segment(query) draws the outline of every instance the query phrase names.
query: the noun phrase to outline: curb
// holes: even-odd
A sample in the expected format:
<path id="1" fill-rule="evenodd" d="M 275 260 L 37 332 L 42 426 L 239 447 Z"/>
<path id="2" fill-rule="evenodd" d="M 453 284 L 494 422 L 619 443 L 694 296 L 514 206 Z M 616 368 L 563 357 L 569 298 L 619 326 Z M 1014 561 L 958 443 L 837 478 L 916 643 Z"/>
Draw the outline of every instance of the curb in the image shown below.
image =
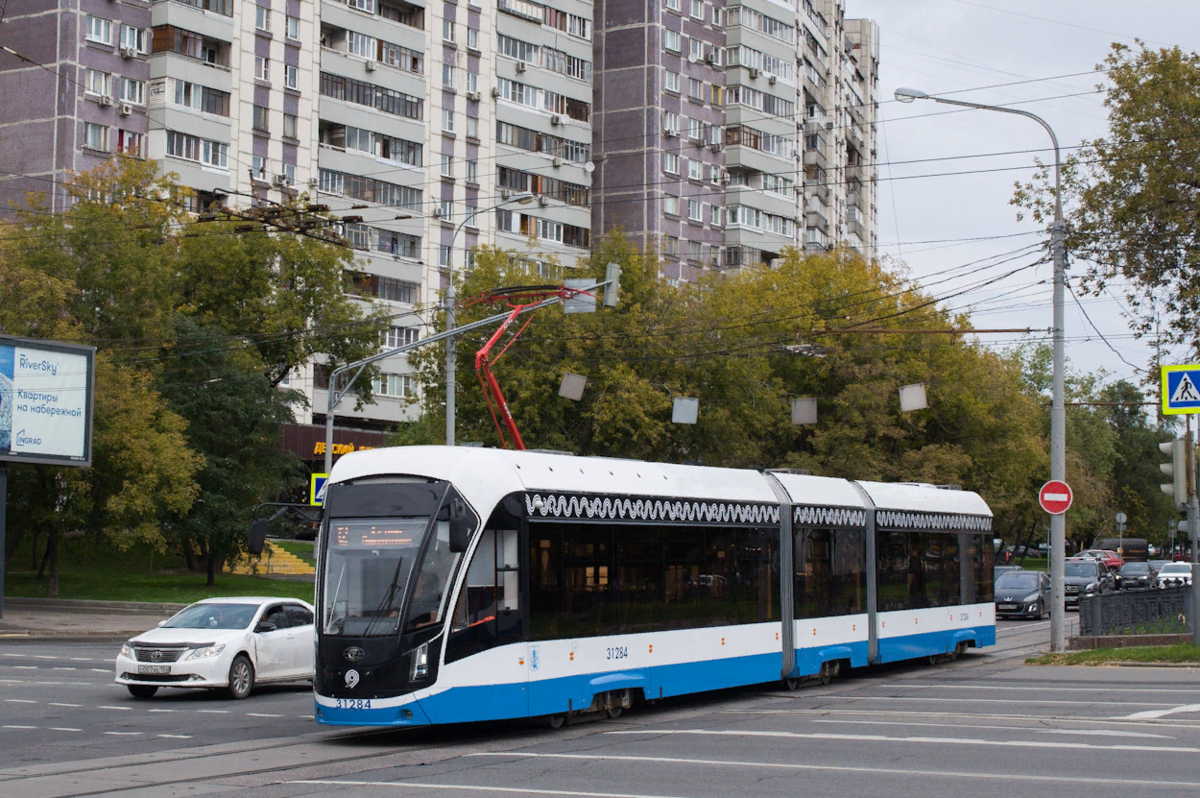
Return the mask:
<path id="1" fill-rule="evenodd" d="M 191 605 L 187 603 L 135 602 L 15 597 L 4 597 L 3 602 L 6 608 L 62 612 L 87 613 L 101 613 L 105 614 L 133 612 L 157 614 L 173 614 Z"/>

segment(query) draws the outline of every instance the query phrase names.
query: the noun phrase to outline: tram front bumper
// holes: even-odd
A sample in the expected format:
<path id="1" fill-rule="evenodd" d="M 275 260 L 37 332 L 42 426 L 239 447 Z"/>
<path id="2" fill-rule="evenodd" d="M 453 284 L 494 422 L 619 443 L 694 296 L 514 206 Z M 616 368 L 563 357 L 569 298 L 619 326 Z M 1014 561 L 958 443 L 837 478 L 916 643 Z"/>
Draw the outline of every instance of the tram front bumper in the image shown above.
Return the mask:
<path id="1" fill-rule="evenodd" d="M 431 721 L 412 694 L 396 698 L 376 699 L 365 698 L 342 699 L 319 696 L 315 697 L 315 717 L 318 723 L 328 725 L 352 726 L 395 727 L 422 726 L 431 725 Z"/>

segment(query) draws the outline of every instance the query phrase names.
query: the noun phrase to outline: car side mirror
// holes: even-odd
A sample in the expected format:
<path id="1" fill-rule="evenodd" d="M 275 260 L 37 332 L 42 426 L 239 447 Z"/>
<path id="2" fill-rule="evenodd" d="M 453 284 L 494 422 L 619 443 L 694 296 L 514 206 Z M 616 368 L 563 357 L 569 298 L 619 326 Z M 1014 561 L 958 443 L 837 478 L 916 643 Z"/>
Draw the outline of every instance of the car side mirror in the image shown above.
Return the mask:
<path id="1" fill-rule="evenodd" d="M 260 621 L 255 628 L 255 633 L 263 633 L 276 631 L 277 627 L 274 623 L 267 621 Z"/>
<path id="2" fill-rule="evenodd" d="M 470 517 L 465 504 L 461 499 L 456 498 L 451 500 L 449 507 L 450 514 L 448 550 L 453 553 L 461 553 L 466 551 L 470 537 Z"/>

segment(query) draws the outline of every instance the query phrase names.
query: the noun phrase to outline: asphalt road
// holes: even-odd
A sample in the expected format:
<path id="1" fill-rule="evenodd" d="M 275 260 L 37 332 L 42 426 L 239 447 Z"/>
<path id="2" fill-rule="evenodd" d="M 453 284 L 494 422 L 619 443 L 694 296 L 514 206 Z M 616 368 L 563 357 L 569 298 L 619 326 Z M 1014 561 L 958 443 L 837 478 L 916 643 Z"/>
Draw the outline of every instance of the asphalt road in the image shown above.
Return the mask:
<path id="1" fill-rule="evenodd" d="M 673 798 L 721 796 L 1002 796 L 1016 798 L 1200 795 L 1200 668 L 1036 668 L 1022 665 L 1026 653 L 1047 646 L 1048 622 L 1001 622 L 998 647 L 968 654 L 956 663 L 889 665 L 793 692 L 761 687 L 643 705 L 615 720 L 578 724 L 556 731 L 529 723 L 499 723 L 398 732 L 329 730 L 315 725 L 308 688 L 268 688 L 239 703 L 201 692 L 167 691 L 152 701 L 136 701 L 112 681 L 113 644 L 28 642 L 0 647 L 0 794 L 6 798 L 117 795 L 145 798 L 184 795 L 293 796 L 630 796 Z"/>

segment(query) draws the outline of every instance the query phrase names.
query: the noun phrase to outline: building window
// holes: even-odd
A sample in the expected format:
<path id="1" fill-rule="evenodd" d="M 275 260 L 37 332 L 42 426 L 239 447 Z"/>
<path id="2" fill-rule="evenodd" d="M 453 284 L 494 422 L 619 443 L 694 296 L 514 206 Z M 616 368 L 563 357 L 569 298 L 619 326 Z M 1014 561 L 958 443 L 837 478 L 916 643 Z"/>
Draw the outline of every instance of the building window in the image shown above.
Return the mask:
<path id="1" fill-rule="evenodd" d="M 478 83 L 478 73 L 468 72 L 467 75 L 467 92 L 479 92 Z"/>
<path id="2" fill-rule="evenodd" d="M 446 221 L 450 220 L 454 217 L 453 202 L 454 201 L 447 199 L 440 200 L 439 208 L 440 218 Z"/>
<path id="3" fill-rule="evenodd" d="M 479 121 L 477 117 L 467 116 L 466 133 L 466 137 L 479 139 L 478 124 Z"/>
<path id="4" fill-rule="evenodd" d="M 679 154 L 668 152 L 663 152 L 663 169 L 665 173 L 679 175 Z"/>
<path id="5" fill-rule="evenodd" d="M 665 74 L 665 82 L 664 86 L 665 90 L 677 93 L 680 91 L 680 75 L 679 73 L 667 70 Z"/>
<path id="6" fill-rule="evenodd" d="M 298 139 L 298 117 L 295 115 L 284 113 L 283 118 L 283 136 L 289 138 Z"/>
<path id="7" fill-rule="evenodd" d="M 700 39 L 693 37 L 689 37 L 689 57 L 694 60 L 701 60 L 703 57 L 703 43 Z"/>
<path id="8" fill-rule="evenodd" d="M 688 118 L 688 138 L 697 141 L 704 141 L 704 127 L 703 123 L 700 119 Z"/>
<path id="9" fill-rule="evenodd" d="M 664 132 L 677 133 L 679 129 L 679 118 L 678 114 L 669 111 L 665 111 L 663 117 L 663 126 Z"/>
<path id="10" fill-rule="evenodd" d="M 466 165 L 466 181 L 472 183 L 478 183 L 478 164 L 477 160 L 467 160 Z"/>
<path id="11" fill-rule="evenodd" d="M 144 54 L 149 52 L 148 43 L 147 31 L 144 29 L 127 25 L 121 25 L 120 43 L 121 47 L 129 47 L 134 49 L 137 53 Z"/>
<path id="12" fill-rule="evenodd" d="M 84 122 L 84 146 L 92 150 L 109 151 L 109 127 L 94 123 Z"/>
<path id="13" fill-rule="evenodd" d="M 443 267 L 447 267 L 451 266 L 451 260 L 452 254 L 451 247 L 447 245 L 439 245 L 439 265 Z"/>
<path id="14" fill-rule="evenodd" d="M 689 261 L 699 263 L 702 259 L 702 243 L 698 241 L 688 241 L 688 252 L 687 257 Z"/>
<path id="15" fill-rule="evenodd" d="M 286 38 L 294 40 L 299 40 L 299 18 L 292 16 L 286 16 Z"/>
<path id="16" fill-rule="evenodd" d="M 711 166 L 710 173 L 710 179 L 713 184 L 720 184 L 721 180 L 721 167 L 715 164 Z"/>
<path id="17" fill-rule="evenodd" d="M 715 227 L 721 226 L 722 207 L 713 204 L 710 209 L 710 224 Z"/>
<path id="18" fill-rule="evenodd" d="M 255 26 L 257 30 L 268 32 L 270 31 L 270 9 L 260 6 L 256 6 Z"/>
<path id="19" fill-rule="evenodd" d="M 269 81 L 269 59 L 262 56 L 255 56 L 254 63 L 254 75 L 257 80 Z"/>
<path id="20" fill-rule="evenodd" d="M 294 65 L 285 65 L 285 87 L 291 89 L 298 89 L 298 66 Z"/>
<path id="21" fill-rule="evenodd" d="M 253 115 L 252 126 L 254 130 L 264 132 L 269 132 L 269 109 L 263 106 L 253 105 Z"/>
<path id="22" fill-rule="evenodd" d="M 679 12 L 681 8 L 680 0 L 666 0 L 665 4 L 668 9 Z"/>
<path id="23" fill-rule="evenodd" d="M 679 212 L 679 197 L 671 194 L 666 194 L 664 197 L 664 213 L 675 216 L 678 216 Z"/>
<path id="24" fill-rule="evenodd" d="M 703 222 L 703 205 L 702 201 L 689 199 L 688 202 L 688 219 L 691 221 Z"/>
<path id="25" fill-rule="evenodd" d="M 403 398 L 411 396 L 413 383 L 411 375 L 401 375 L 382 373 L 378 379 L 373 380 L 372 387 L 373 391 L 376 395 Z"/>
<path id="26" fill-rule="evenodd" d="M 420 332 L 419 328 L 396 326 L 390 326 L 385 335 L 385 347 L 390 349 L 412 344 L 416 343 L 420 338 Z"/>
<path id="27" fill-rule="evenodd" d="M 719 107 L 723 105 L 724 91 L 724 87 L 713 84 L 710 87 L 710 98 L 711 104 L 715 107 Z"/>
<path id="28" fill-rule="evenodd" d="M 85 86 L 87 92 L 94 94 L 108 96 L 111 92 L 111 77 L 109 73 L 91 69 L 86 69 Z"/>
<path id="29" fill-rule="evenodd" d="M 702 103 L 704 98 L 703 83 L 701 80 L 694 78 L 689 78 L 689 97 Z"/>
<path id="30" fill-rule="evenodd" d="M 266 160 L 263 156 L 251 155 L 251 166 L 254 179 L 265 180 L 265 168 Z M 341 194 L 341 175 L 336 173 L 338 180 L 338 189 L 336 193 Z M 325 190 L 324 184 L 321 190 Z M 322 177 L 325 177 L 323 172 Z"/>
<path id="31" fill-rule="evenodd" d="M 291 163 L 283 163 L 283 174 L 288 185 L 293 185 L 296 181 L 296 165 Z"/>
<path id="32" fill-rule="evenodd" d="M 442 84 L 444 88 L 455 89 L 455 71 L 453 63 L 443 63 L 442 68 Z"/>
<path id="33" fill-rule="evenodd" d="M 688 159 L 688 179 L 696 181 L 702 180 L 703 176 L 703 164 L 701 161 L 694 159 Z"/>
<path id="34" fill-rule="evenodd" d="M 144 82 L 135 80 L 128 78 L 121 78 L 120 85 L 120 98 L 123 102 L 141 105 L 145 105 L 145 86 Z"/>
<path id="35" fill-rule="evenodd" d="M 477 29 L 468 28 L 468 34 L 467 45 L 469 49 L 478 50 L 480 49 L 479 44 L 479 30 Z"/>
<path id="36" fill-rule="evenodd" d="M 680 52 L 680 33 L 673 31 L 667 29 L 664 33 L 664 46 L 667 51 L 678 53 Z"/>
<path id="37" fill-rule="evenodd" d="M 455 42 L 454 21 L 447 19 L 443 19 L 442 28 L 442 37 L 444 41 L 452 43 Z"/>
<path id="38" fill-rule="evenodd" d="M 476 230 L 478 227 L 477 215 L 478 211 L 478 205 L 468 203 L 466 206 L 466 214 L 465 225 Z"/>
<path id="39" fill-rule="evenodd" d="M 126 155 L 137 158 L 144 158 L 144 135 L 136 132 L 124 130 L 119 130 L 118 135 L 118 150 Z"/>
<path id="40" fill-rule="evenodd" d="M 453 108 L 444 108 L 442 111 L 442 132 L 453 133 L 454 131 L 454 112 Z"/>
<path id="41" fill-rule="evenodd" d="M 690 17 L 700 20 L 704 20 L 704 12 L 702 0 L 690 0 Z"/>
<path id="42" fill-rule="evenodd" d="M 223 169 L 227 169 L 228 148 L 228 144 L 209 140 L 202 140 L 201 145 L 201 162 L 207 165 Z"/>
<path id="43" fill-rule="evenodd" d="M 444 154 L 441 157 L 441 169 L 440 173 L 442 177 L 452 178 L 454 177 L 453 168 L 453 156 Z"/>
<path id="44" fill-rule="evenodd" d="M 86 40 L 107 45 L 112 45 L 112 23 L 110 20 L 98 17 L 88 16 L 86 20 Z"/>

